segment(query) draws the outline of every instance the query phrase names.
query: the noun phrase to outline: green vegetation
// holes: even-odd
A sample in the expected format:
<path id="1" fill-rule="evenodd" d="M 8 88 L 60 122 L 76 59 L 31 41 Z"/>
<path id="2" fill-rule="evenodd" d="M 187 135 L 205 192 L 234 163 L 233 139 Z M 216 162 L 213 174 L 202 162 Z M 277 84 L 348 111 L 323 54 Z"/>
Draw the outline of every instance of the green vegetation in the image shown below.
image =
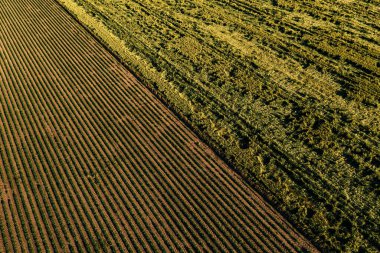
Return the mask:
<path id="1" fill-rule="evenodd" d="M 230 162 L 257 188 L 324 251 L 368 252 L 379 250 L 380 192 L 380 144 L 380 46 L 378 17 L 380 2 L 343 0 L 304 1 L 194 0 L 60 0 L 68 4 L 75 1 L 125 43 L 119 48 L 113 46 L 114 38 L 105 36 L 103 26 L 84 22 L 97 33 L 147 85 L 170 104 L 202 136 Z"/>

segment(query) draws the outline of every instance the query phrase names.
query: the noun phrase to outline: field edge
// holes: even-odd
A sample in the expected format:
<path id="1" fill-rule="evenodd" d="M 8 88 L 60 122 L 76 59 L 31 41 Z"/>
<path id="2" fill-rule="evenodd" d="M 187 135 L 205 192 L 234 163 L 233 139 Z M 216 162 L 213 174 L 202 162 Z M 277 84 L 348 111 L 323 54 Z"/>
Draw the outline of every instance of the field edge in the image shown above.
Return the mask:
<path id="1" fill-rule="evenodd" d="M 230 168 L 239 174 L 246 183 L 259 192 L 261 196 L 281 214 L 291 224 L 319 250 L 326 251 L 335 251 L 338 249 L 329 247 L 327 243 L 308 227 L 305 227 L 303 223 L 299 221 L 298 216 L 286 209 L 286 205 L 281 205 L 282 201 L 273 191 L 267 187 L 250 171 L 250 167 L 237 160 L 235 155 L 231 150 L 236 151 L 231 148 L 222 144 L 209 133 L 206 128 L 189 119 L 194 115 L 198 116 L 199 112 L 194 104 L 172 83 L 163 78 L 162 73 L 158 72 L 140 57 L 125 46 L 124 42 L 116 36 L 99 20 L 89 14 L 84 7 L 79 5 L 73 0 L 54 0 L 85 29 L 108 51 L 130 72 L 146 87 L 188 127 L 204 142 L 212 148 L 214 152 L 226 162 Z M 236 144 L 240 140 L 236 137 Z M 301 193 L 299 198 L 304 198 Z"/>

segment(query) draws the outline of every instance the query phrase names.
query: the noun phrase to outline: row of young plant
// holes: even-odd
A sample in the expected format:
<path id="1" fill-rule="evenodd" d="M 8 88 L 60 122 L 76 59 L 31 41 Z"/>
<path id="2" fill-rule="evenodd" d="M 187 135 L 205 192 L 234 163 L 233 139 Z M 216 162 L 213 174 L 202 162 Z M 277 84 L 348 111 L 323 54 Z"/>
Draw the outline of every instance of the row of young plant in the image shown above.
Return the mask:
<path id="1" fill-rule="evenodd" d="M 34 214 L 39 211 L 35 210 L 43 206 L 41 199 L 37 199 L 37 208 L 35 203 L 29 203 L 28 199 L 33 195 L 26 189 L 25 185 L 30 186 L 31 182 L 33 179 L 29 171 L 23 172 L 22 169 L 26 167 L 28 162 L 32 164 L 30 156 L 25 158 L 24 153 L 26 149 L 24 144 L 21 148 L 20 143 L 11 141 L 11 146 L 13 150 L 13 154 L 9 153 L 7 159 L 16 160 L 16 164 L 13 163 L 13 167 L 12 169 L 13 176 L 16 180 L 17 187 L 11 187 L 15 190 L 13 192 L 14 202 L 19 203 L 18 198 L 24 198 L 19 201 L 24 204 L 22 208 L 18 208 L 17 212 L 14 212 L 15 217 L 20 214 L 21 218 L 21 223 L 23 226 L 23 233 L 18 233 L 18 237 L 21 241 L 24 236 L 27 238 L 29 250 L 33 249 L 31 243 L 32 239 L 28 238 L 30 229 L 25 226 L 29 223 L 22 219 L 26 216 L 29 219 L 28 207 L 31 207 Z M 5 83 L 7 84 L 7 91 L 3 94 L 10 94 L 12 101 L 8 97 L 8 110 L 6 113 L 12 112 L 8 116 L 8 122 L 10 129 L 7 134 L 10 139 L 23 136 L 22 131 L 16 117 L 20 117 L 20 114 L 15 111 L 13 106 L 17 106 L 13 96 L 15 90 L 11 90 L 8 79 Z M 4 68 L 9 75 L 5 77 L 5 80 L 9 78 L 11 83 L 21 85 L 23 80 L 18 77 L 13 66 L 5 66 Z M 41 235 L 45 247 L 48 247 L 47 238 L 43 235 Z M 36 231 L 32 230 L 33 239 L 36 239 Z M 25 247 L 24 243 L 20 242 L 19 247 Z M 34 186 L 31 191 L 36 194 L 36 189 Z M 43 215 L 41 219 L 46 220 L 46 216 Z M 37 249 L 41 250 L 40 245 L 37 245 Z M 12 55 L 16 54 L 10 49 Z M 27 198 L 25 200 L 25 194 L 28 194 Z M 17 220 L 14 221 L 17 227 Z M 26 179 L 24 173 L 27 173 Z M 36 221 L 39 221 L 38 217 Z"/>
<path id="2" fill-rule="evenodd" d="M 31 137 L 34 145 L 30 145 L 31 149 L 32 150 L 39 147 L 39 145 L 43 146 L 43 141 L 46 142 L 47 140 L 39 135 L 39 130 L 34 129 L 35 131 L 34 133 L 25 135 Z M 51 160 L 48 160 L 46 156 L 47 152 L 47 151 L 43 149 L 39 149 L 38 152 L 42 161 L 48 161 L 47 167 L 43 168 L 47 170 L 49 169 L 53 169 L 58 166 L 56 165 L 51 163 Z M 29 123 L 32 119 L 30 118 L 33 117 L 33 124 L 29 124 L 29 125 L 26 131 L 31 131 L 34 125 L 34 127 L 38 125 L 39 120 L 35 121 L 35 116 L 33 116 L 29 113 L 27 114 L 28 120 L 24 121 Z M 26 110 L 30 110 L 34 107 L 33 106 L 32 104 L 28 104 L 28 107 L 23 107 L 25 111 Z M 24 82 L 20 83 L 19 82 L 19 87 L 21 87 L 25 86 L 28 82 L 25 80 Z M 44 223 L 41 222 L 37 222 L 37 225 L 42 224 Z M 54 227 L 58 228 L 57 224 L 54 224 Z M 13 76 L 17 76 L 17 72 L 16 74 L 15 72 Z M 40 228 L 41 233 L 44 230 Z M 56 233 L 51 233 L 49 234 L 53 235 Z M 25 100 L 21 100 L 24 102 L 25 104 Z M 35 194 L 33 195 L 37 196 L 39 195 Z M 46 220 L 45 224 L 48 224 Z M 22 57 L 18 59 L 23 59 Z M 24 69 L 25 69 L 25 65 L 24 64 Z M 30 141 L 28 141 L 29 145 Z M 37 168 L 39 167 L 41 166 L 37 166 Z M 40 173 L 40 175 L 44 175 L 42 174 Z M 28 96 L 32 97 L 31 95 Z M 35 137 L 38 136 L 38 138 Z"/>
<path id="3" fill-rule="evenodd" d="M 52 166 L 49 168 L 53 168 L 57 166 L 56 164 L 55 166 Z M 73 185 L 75 185 L 74 183 Z M 86 216 L 88 216 L 87 214 Z M 82 203 L 82 205 L 83 205 L 83 204 Z"/>
<path id="4" fill-rule="evenodd" d="M 81 165 L 84 166 L 95 166 L 93 165 Z M 91 151 L 85 150 L 86 154 L 87 153 Z M 77 140 L 74 140 L 78 143 L 77 145 L 79 145 L 79 141 L 77 142 Z M 90 159 L 85 159 L 88 160 Z M 99 166 L 98 164 L 97 166 Z M 83 127 L 83 126 L 82 125 L 82 127 Z M 82 162 L 83 162 L 83 161 L 82 160 Z"/>

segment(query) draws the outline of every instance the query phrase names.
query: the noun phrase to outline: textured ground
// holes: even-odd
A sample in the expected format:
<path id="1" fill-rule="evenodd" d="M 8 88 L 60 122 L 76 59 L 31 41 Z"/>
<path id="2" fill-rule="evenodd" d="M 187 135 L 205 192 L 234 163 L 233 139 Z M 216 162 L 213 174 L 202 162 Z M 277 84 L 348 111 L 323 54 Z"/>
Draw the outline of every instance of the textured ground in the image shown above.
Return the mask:
<path id="1" fill-rule="evenodd" d="M 117 51 L 139 78 L 166 99 L 214 149 L 221 154 L 264 195 L 318 245 L 326 251 L 367 252 L 378 252 L 380 248 L 380 106 L 380 30 L 379 22 L 380 0 L 355 1 L 349 0 L 290 1 L 282 0 L 59 0 L 77 14 L 76 2 L 87 14 L 86 18 L 80 17 L 81 22 L 94 29 L 98 35 L 108 42 L 111 35 L 120 39 L 120 44 L 109 43 L 111 48 Z"/>
<path id="2" fill-rule="evenodd" d="M 219 251 L 296 252 L 316 249 L 287 222 L 187 128 L 53 0 L 1 0 L 0 6 L 0 251 L 12 252 L 79 251 L 137 251 L 146 252 L 169 251 Z"/>

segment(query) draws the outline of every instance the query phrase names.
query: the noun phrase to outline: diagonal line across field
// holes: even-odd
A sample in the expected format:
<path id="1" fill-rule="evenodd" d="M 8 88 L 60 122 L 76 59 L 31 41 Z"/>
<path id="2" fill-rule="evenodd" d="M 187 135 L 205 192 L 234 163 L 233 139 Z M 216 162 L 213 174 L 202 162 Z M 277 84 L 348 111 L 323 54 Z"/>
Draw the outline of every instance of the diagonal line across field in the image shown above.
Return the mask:
<path id="1" fill-rule="evenodd" d="M 79 252 L 110 251 L 119 252 L 138 251 L 142 252 L 197 251 L 283 252 L 318 251 L 314 247 L 206 146 L 165 106 L 53 0 L 0 0 L 0 252 L 72 251 Z"/>

